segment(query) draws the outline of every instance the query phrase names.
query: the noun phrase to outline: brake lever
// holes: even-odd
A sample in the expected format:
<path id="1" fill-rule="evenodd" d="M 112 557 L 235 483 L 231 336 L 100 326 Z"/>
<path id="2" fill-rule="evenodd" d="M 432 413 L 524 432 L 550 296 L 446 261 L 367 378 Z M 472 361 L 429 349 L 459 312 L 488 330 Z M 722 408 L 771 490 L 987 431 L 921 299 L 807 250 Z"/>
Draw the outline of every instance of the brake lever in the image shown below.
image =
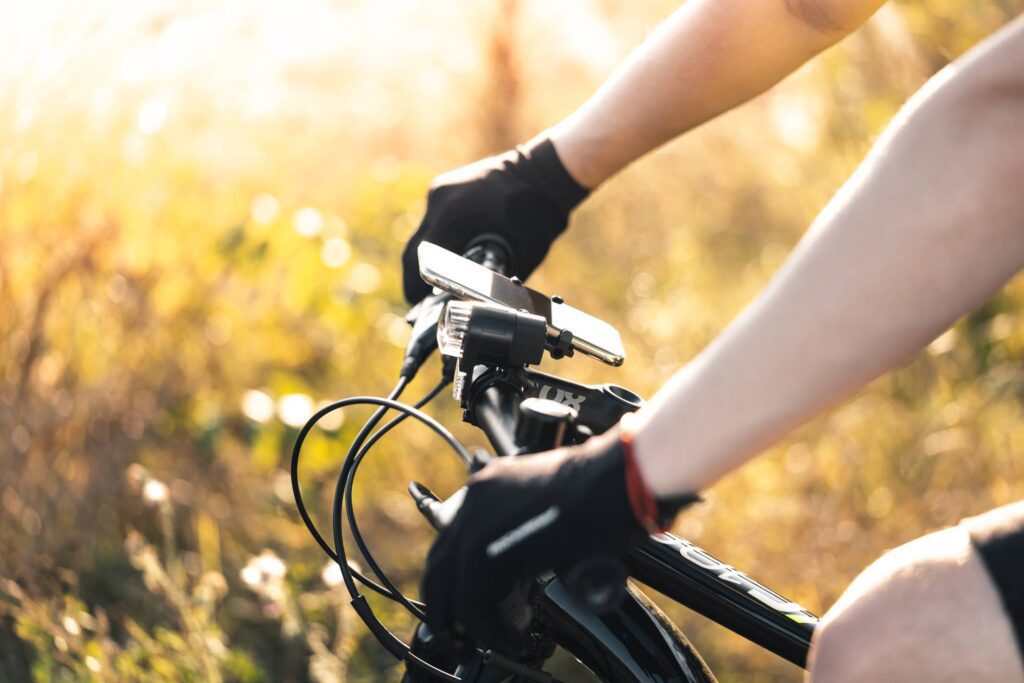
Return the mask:
<path id="1" fill-rule="evenodd" d="M 408 486 L 408 490 L 415 502 L 419 511 L 433 528 L 439 532 L 449 525 L 463 503 L 468 487 L 462 487 L 446 500 L 442 501 L 426 486 L 413 480 Z"/>
<path id="2" fill-rule="evenodd" d="M 416 481 L 411 481 L 408 486 L 408 490 L 420 512 L 436 531 L 440 531 L 449 525 L 463 502 L 466 492 L 466 486 L 462 487 L 450 497 L 443 501 L 426 486 Z M 472 459 L 469 465 L 469 470 L 471 475 L 483 469 L 493 457 L 486 451 L 479 448 L 471 452 Z"/>

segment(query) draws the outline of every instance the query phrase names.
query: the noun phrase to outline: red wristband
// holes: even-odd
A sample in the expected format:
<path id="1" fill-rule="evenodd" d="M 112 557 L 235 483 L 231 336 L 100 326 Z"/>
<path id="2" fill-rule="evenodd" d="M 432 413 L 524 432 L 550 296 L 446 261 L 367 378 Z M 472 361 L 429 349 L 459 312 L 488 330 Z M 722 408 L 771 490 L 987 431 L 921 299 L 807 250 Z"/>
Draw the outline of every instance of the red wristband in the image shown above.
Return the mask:
<path id="1" fill-rule="evenodd" d="M 620 423 L 619 439 L 624 453 L 625 469 L 625 479 L 627 494 L 632 511 L 637 521 L 651 534 L 666 531 L 668 527 L 659 521 L 658 506 L 654 497 L 643 478 L 636 459 L 634 437 L 629 420 L 623 419 Z"/>

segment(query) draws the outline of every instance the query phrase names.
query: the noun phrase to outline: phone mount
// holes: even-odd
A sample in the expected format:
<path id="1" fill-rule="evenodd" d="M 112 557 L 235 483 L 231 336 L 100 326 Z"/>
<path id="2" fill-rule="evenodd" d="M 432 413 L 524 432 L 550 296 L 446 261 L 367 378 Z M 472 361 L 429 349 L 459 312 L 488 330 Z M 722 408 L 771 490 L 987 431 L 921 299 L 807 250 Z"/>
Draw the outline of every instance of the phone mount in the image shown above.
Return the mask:
<path id="1" fill-rule="evenodd" d="M 528 316 L 544 323 L 545 346 L 555 359 L 573 355 L 577 351 L 613 366 L 620 366 L 625 361 L 625 351 L 618 331 L 606 322 L 568 305 L 558 296 L 550 297 L 526 286 L 517 278 L 508 278 L 466 258 L 428 242 L 422 242 L 417 249 L 421 277 L 424 281 L 459 300 L 487 304 L 510 311 L 515 315 Z"/>

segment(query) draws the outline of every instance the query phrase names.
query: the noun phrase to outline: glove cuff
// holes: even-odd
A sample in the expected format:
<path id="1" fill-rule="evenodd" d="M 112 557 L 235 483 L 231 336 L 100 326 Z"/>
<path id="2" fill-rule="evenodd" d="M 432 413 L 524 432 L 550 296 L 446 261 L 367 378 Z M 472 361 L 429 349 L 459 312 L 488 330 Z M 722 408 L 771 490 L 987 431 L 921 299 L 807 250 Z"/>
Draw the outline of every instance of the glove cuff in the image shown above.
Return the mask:
<path id="1" fill-rule="evenodd" d="M 624 455 L 626 489 L 630 506 L 637 521 L 651 534 L 668 531 L 680 510 L 702 500 L 697 493 L 686 493 L 666 498 L 656 499 L 643 479 L 636 457 L 634 436 L 630 420 L 624 419 L 620 424 L 618 439 Z"/>
<path id="2" fill-rule="evenodd" d="M 589 190 L 581 185 L 570 174 L 562 162 L 551 139 L 545 138 L 539 142 L 516 148 L 521 161 L 530 167 L 535 173 L 535 181 L 537 188 L 566 216 L 589 195 Z"/>

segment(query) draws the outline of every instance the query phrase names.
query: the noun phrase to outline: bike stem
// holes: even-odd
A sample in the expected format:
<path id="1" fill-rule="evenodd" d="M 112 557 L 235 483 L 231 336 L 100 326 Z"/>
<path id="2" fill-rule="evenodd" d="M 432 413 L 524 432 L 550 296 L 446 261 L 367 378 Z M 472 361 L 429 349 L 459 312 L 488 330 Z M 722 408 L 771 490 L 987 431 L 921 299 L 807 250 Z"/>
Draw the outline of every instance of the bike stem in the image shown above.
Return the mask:
<path id="1" fill-rule="evenodd" d="M 806 667 L 811 638 L 819 620 L 814 614 L 711 555 L 688 541 L 670 534 L 659 534 L 648 539 L 625 557 L 632 577 L 798 666 Z M 464 395 L 465 420 L 483 429 L 498 455 L 512 455 L 527 451 L 528 447 L 516 443 L 514 429 L 519 403 L 527 397 L 547 398 L 574 408 L 578 413 L 577 424 L 597 434 L 611 428 L 625 413 L 637 410 L 644 403 L 640 397 L 624 388 L 612 384 L 594 385 L 581 384 L 525 368 L 509 370 L 478 367 L 470 386 Z"/>

